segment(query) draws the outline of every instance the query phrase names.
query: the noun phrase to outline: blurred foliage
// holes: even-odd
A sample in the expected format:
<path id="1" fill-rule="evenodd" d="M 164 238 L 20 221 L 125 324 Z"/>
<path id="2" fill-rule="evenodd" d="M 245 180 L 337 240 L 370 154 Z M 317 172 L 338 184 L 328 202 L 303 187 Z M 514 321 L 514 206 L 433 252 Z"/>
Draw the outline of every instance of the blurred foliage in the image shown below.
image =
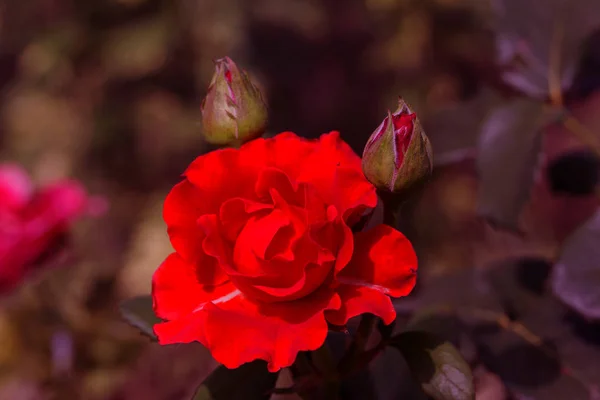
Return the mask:
<path id="1" fill-rule="evenodd" d="M 101 220 L 82 223 L 71 238 L 75 255 L 68 268 L 38 278 L 1 303 L 0 314 L 0 399 L 190 399 L 198 385 L 217 366 L 200 344 L 159 348 L 118 318 L 119 300 L 149 293 L 152 272 L 171 250 L 161 214 L 162 200 L 188 163 L 210 148 L 200 140 L 200 104 L 210 80 L 214 59 L 229 55 L 257 81 L 270 107 L 269 135 L 289 129 L 309 138 L 337 129 L 359 154 L 366 140 L 401 94 L 417 111 L 433 144 L 436 167 L 430 186 L 403 207 L 402 227 L 414 242 L 420 258 L 420 281 L 413 300 L 420 306 L 442 303 L 493 307 L 500 315 L 516 311 L 491 295 L 482 300 L 474 291 L 487 288 L 479 277 L 500 259 L 528 256 L 555 257 L 563 241 L 595 212 L 599 202 L 595 192 L 576 197 L 553 193 L 543 172 L 546 165 L 567 152 L 588 148 L 590 144 L 558 123 L 542 128 L 541 161 L 535 167 L 511 160 L 510 145 L 499 163 L 527 170 L 534 183 L 529 196 L 520 196 L 508 186 L 497 194 L 518 197 L 523 209 L 518 217 L 522 238 L 496 230 L 477 220 L 478 178 L 472 158 L 488 112 L 520 91 L 546 97 L 547 70 L 533 76 L 534 86 L 522 84 L 532 75 L 530 59 L 548 63 L 554 28 L 548 19 L 561 13 L 532 1 L 493 1 L 507 8 L 501 13 L 481 0 L 347 0 L 342 7 L 337 0 L 20 0 L 0 3 L 0 159 L 23 163 L 40 183 L 69 175 L 81 179 L 91 192 L 108 196 L 111 211 Z M 565 40 L 569 86 L 564 96 L 570 113 L 596 136 L 600 136 L 599 37 L 594 35 L 592 1 L 576 0 L 568 7 L 575 12 L 565 22 Z M 583 353 L 600 360 L 596 326 L 580 320 L 576 329 L 562 319 L 569 311 L 544 298 L 534 305 L 543 311 L 544 323 L 527 312 L 517 314 L 541 333 L 566 332 L 559 352 L 566 362 L 585 370 L 578 381 L 591 394 L 596 377 L 578 358 Z M 499 344 L 476 335 L 478 350 L 475 389 L 480 399 L 503 399 L 507 383 L 513 393 L 545 393 L 535 399 L 562 399 L 560 392 L 528 390 L 557 380 L 553 373 L 520 386 L 505 376 L 503 367 L 515 359 L 493 356 L 504 352 Z M 564 249 L 562 266 L 575 262 L 572 274 L 580 280 L 589 263 L 572 257 L 578 246 Z M 374 365 L 371 371 L 378 383 L 396 381 L 385 375 L 389 369 Z M 564 287 L 565 302 L 577 301 L 578 288 Z M 410 297 L 397 306 L 414 312 Z M 528 59 L 517 52 L 536 46 Z M 519 292 L 512 283 L 508 291 L 511 298 Z M 387 355 L 380 362 L 402 362 Z M 585 307 L 597 315 L 597 303 Z M 393 388 L 386 391 L 388 398 L 394 398 Z"/>

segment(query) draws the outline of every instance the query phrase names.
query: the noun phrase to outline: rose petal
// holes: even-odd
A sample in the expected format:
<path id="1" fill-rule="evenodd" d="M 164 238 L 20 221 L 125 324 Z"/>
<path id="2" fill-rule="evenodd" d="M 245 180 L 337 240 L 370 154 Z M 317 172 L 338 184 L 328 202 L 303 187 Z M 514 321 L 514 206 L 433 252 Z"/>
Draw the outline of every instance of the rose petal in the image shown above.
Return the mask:
<path id="1" fill-rule="evenodd" d="M 218 205 L 223 201 L 233 197 L 239 197 L 244 188 L 249 184 L 239 186 L 240 181 L 236 178 L 242 175 L 245 177 L 248 170 L 241 170 L 238 168 L 240 151 L 235 149 L 228 148 L 216 150 L 197 157 L 188 167 L 183 175 L 203 194 L 203 207 L 206 213 L 215 213 L 218 209 Z"/>
<path id="2" fill-rule="evenodd" d="M 347 168 L 339 167 L 336 172 L 333 185 L 337 188 L 345 188 L 336 193 L 336 202 L 343 215 L 343 219 L 351 226 L 358 222 L 367 209 L 372 209 L 376 207 L 378 201 L 375 189 L 365 178 L 362 171 L 354 168 Z"/>
<path id="3" fill-rule="evenodd" d="M 0 285 L 3 290 L 11 289 L 31 270 L 45 264 L 40 262 L 42 257 L 51 253 L 57 246 L 72 222 L 84 213 L 88 200 L 85 191 L 81 185 L 74 181 L 64 181 L 55 183 L 44 188 L 33 196 L 28 192 L 32 189 L 27 176 L 18 168 L 8 168 L 3 171 L 5 177 L 9 176 L 8 181 L 2 182 L 15 191 L 3 193 L 0 187 L 0 195 L 5 195 L 9 197 L 0 199 L 1 202 L 8 199 L 10 204 L 0 204 Z"/>
<path id="4" fill-rule="evenodd" d="M 22 207 L 29 201 L 34 190 L 33 185 L 26 171 L 18 165 L 8 164 L 2 164 L 0 167 L 0 207 L 15 209 Z"/>
<path id="5" fill-rule="evenodd" d="M 357 233 L 354 238 L 354 252 L 351 262 L 337 275 L 337 280 L 340 285 L 337 290 L 344 304 L 340 310 L 327 313 L 328 321 L 336 325 L 344 325 L 349 318 L 367 312 L 380 316 L 386 323 L 390 323 L 394 318 L 395 314 L 389 296 L 396 297 L 407 296 L 412 290 L 416 282 L 417 257 L 408 239 L 398 231 L 386 225 L 379 225 L 368 231 Z"/>
<path id="6" fill-rule="evenodd" d="M 289 217 L 282 210 L 274 210 L 266 216 L 260 218 L 252 217 L 247 223 L 240 233 L 235 244 L 233 254 L 234 265 L 241 274 L 249 276 L 259 276 L 264 274 L 269 265 L 265 261 L 277 251 L 289 253 L 288 255 L 293 261 L 293 254 L 289 247 L 289 243 L 279 243 L 274 239 L 278 236 L 292 237 L 294 233 L 292 223 Z"/>
<path id="7" fill-rule="evenodd" d="M 191 343 L 197 341 L 203 343 L 205 342 L 205 319 L 197 313 L 191 313 L 173 320 L 154 325 L 153 329 L 155 334 L 158 338 L 159 344 L 164 345 L 183 343 Z"/>
<path id="8" fill-rule="evenodd" d="M 271 195 L 271 190 L 276 189 L 279 194 L 289 203 L 296 205 L 301 205 L 297 198 L 298 186 L 296 182 L 291 180 L 289 176 L 284 172 L 276 168 L 270 167 L 261 171 L 258 176 L 255 186 L 255 192 L 261 201 L 269 202 L 273 202 Z"/>
<path id="9" fill-rule="evenodd" d="M 158 325 L 154 328 L 161 344 L 185 342 L 196 340 L 201 342 L 209 349 L 216 360 L 229 368 L 236 368 L 245 363 L 258 359 L 266 360 L 270 371 L 275 372 L 294 363 L 298 352 L 316 350 L 324 343 L 328 330 L 324 314 L 324 310 L 340 308 L 340 298 L 330 291 L 323 290 L 296 302 L 258 305 L 250 302 L 239 296 L 215 306 L 210 303 L 203 309 L 186 317 L 184 321 L 176 321 Z"/>
<path id="10" fill-rule="evenodd" d="M 368 231 L 356 233 L 354 237 L 354 252 L 351 262 L 338 274 L 338 282 L 360 286 L 367 286 L 393 297 L 407 296 L 412 290 L 416 282 L 417 257 L 410 242 L 402 233 L 387 225 L 381 224 Z"/>
<path id="11" fill-rule="evenodd" d="M 262 211 L 267 211 L 273 208 L 271 204 L 266 204 L 238 197 L 227 200 L 221 206 L 219 213 L 219 220 L 221 224 L 222 233 L 227 240 L 234 242 L 251 216 Z"/>
<path id="12" fill-rule="evenodd" d="M 335 271 L 337 272 L 343 269 L 351 259 L 353 251 L 353 234 L 349 227 L 343 222 L 338 214 L 337 210 L 333 205 L 327 208 L 327 221 L 311 225 L 310 235 L 311 239 L 320 247 L 318 255 L 317 263 L 321 264 L 325 262 L 335 260 Z"/>
<path id="13" fill-rule="evenodd" d="M 392 323 L 396 317 L 396 313 L 390 297 L 377 290 L 363 286 L 347 285 L 341 284 L 335 289 L 340 296 L 342 302 L 342 306 L 339 310 L 327 311 L 326 314 L 327 321 L 334 325 L 344 326 L 350 318 L 366 313 L 371 313 L 381 318 L 386 325 Z"/>
<path id="14" fill-rule="evenodd" d="M 187 261 L 194 264 L 201 264 L 205 257 L 200 245 L 204 237 L 204 233 L 198 226 L 196 222 L 199 217 L 206 213 L 201 191 L 193 185 L 186 178 L 172 188 L 165 201 L 163 209 L 163 217 L 167 225 L 167 229 L 171 243 L 176 251 Z"/>
<path id="15" fill-rule="evenodd" d="M 202 215 L 197 222 L 198 226 L 202 229 L 206 236 L 202 242 L 202 249 L 205 254 L 216 259 L 219 265 L 230 278 L 243 275 L 234 267 L 233 258 L 233 244 L 227 241 L 222 234 L 220 225 L 216 215 Z"/>
<path id="16" fill-rule="evenodd" d="M 302 169 L 298 181 L 307 182 L 316 187 L 326 203 L 335 205 L 346 221 L 352 219 L 351 223 L 355 223 L 358 217 L 363 213 L 365 208 L 374 208 L 378 202 L 374 186 L 366 180 L 362 172 L 361 160 L 346 143 L 342 141 L 338 132 L 334 131 L 321 136 L 319 144 L 314 152 L 304 160 Z"/>
<path id="17" fill-rule="evenodd" d="M 171 253 L 155 272 L 152 279 L 152 292 L 155 312 L 159 317 L 167 319 L 176 319 L 188 314 L 208 301 L 214 300 L 225 296 L 236 289 L 229 283 L 223 283 L 218 266 L 214 259 L 212 264 L 201 267 L 188 263 L 176 253 Z"/>
<path id="18" fill-rule="evenodd" d="M 46 187 L 36 194 L 22 214 L 23 219 L 26 220 L 29 226 L 29 230 L 37 232 L 46 232 L 60 225 L 65 225 L 70 223 L 78 217 L 82 215 L 87 204 L 87 196 L 85 191 L 81 185 L 74 181 L 64 181 Z"/>
<path id="19" fill-rule="evenodd" d="M 254 184 L 260 171 L 264 168 L 265 160 L 260 157 L 261 149 L 265 147 L 264 140 L 257 139 L 255 144 L 249 146 L 245 145 L 240 149 L 221 149 L 213 151 L 196 158 L 184 173 L 187 178 L 202 194 L 202 202 L 205 214 L 217 213 L 222 203 L 227 200 L 234 197 L 241 197 L 252 200 L 258 200 L 254 192 Z"/>
<path id="20" fill-rule="evenodd" d="M 275 167 L 285 172 L 292 180 L 297 180 L 304 169 L 304 164 L 311 154 L 315 152 L 320 144 L 317 141 L 304 139 L 291 132 L 283 132 L 271 139 L 267 139 L 269 150 L 268 165 Z"/>

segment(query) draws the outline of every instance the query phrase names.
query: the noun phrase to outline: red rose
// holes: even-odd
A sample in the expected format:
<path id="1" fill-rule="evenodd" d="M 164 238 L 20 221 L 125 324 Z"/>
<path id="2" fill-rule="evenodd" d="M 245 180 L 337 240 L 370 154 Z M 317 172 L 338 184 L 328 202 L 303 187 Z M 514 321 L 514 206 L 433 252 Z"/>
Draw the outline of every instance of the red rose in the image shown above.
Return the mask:
<path id="1" fill-rule="evenodd" d="M 184 173 L 185 179 L 175 186 L 165 201 L 164 216 L 175 253 L 170 254 L 153 276 L 153 296 L 155 313 L 167 322 L 157 324 L 154 328 L 161 344 L 201 342 L 210 350 L 216 360 L 232 369 L 255 359 L 265 359 L 271 372 L 292 365 L 299 351 L 315 350 L 323 344 L 328 331 L 328 324 L 343 325 L 352 317 L 365 313 L 379 315 L 387 325 L 395 319 L 395 311 L 388 296 L 397 297 L 407 295 L 415 285 L 417 260 L 411 244 L 401 233 L 386 225 L 379 225 L 369 231 L 353 234 L 350 227 L 377 204 L 375 188 L 366 180 L 361 170 L 361 160 L 339 136 L 336 131 L 314 141 L 304 140 L 292 133 L 282 133 L 270 139 L 256 139 L 236 149 L 217 150 L 197 158 Z"/>
<path id="2" fill-rule="evenodd" d="M 79 184 L 71 181 L 59 182 L 36 191 L 26 172 L 20 167 L 13 165 L 0 165 L 0 292 L 13 288 L 36 264 L 37 259 L 44 254 L 60 235 L 66 231 L 71 223 L 82 214 L 88 202 L 85 192 Z"/>

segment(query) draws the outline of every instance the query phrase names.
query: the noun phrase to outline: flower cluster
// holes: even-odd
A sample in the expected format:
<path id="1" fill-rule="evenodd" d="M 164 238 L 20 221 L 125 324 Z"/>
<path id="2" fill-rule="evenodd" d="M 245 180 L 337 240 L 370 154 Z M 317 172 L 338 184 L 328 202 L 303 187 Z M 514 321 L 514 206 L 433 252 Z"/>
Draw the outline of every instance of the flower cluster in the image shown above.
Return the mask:
<path id="1" fill-rule="evenodd" d="M 58 182 L 36 190 L 27 173 L 20 167 L 10 164 L 0 165 L 0 293 L 14 288 L 32 269 L 39 267 L 41 258 L 56 244 L 74 221 L 88 210 L 88 198 L 84 190 L 77 182 L 71 181 Z"/>
<path id="2" fill-rule="evenodd" d="M 315 140 L 306 140 L 288 131 L 268 139 L 258 138 L 266 127 L 266 112 L 262 98 L 245 73 L 226 58 L 217 62 L 216 72 L 202 107 L 205 137 L 212 143 L 234 144 L 240 148 L 219 149 L 198 157 L 183 174 L 183 180 L 172 189 L 164 204 L 164 217 L 174 251 L 159 267 L 153 276 L 152 289 L 154 311 L 164 322 L 154 325 L 154 331 L 161 344 L 200 342 L 208 348 L 216 360 L 231 369 L 256 359 L 266 360 L 271 371 L 290 366 L 299 352 L 315 350 L 323 345 L 330 326 L 345 326 L 350 318 L 366 313 L 379 316 L 386 325 L 392 323 L 396 315 L 391 298 L 409 295 L 416 282 L 417 258 L 412 246 L 405 236 L 393 227 L 381 223 L 361 232 L 356 223 L 370 216 L 378 202 L 377 190 L 400 191 L 420 180 L 431 169 L 430 146 L 415 115 L 405 105 L 387 119 L 369 141 L 363 160 L 333 131 Z"/>

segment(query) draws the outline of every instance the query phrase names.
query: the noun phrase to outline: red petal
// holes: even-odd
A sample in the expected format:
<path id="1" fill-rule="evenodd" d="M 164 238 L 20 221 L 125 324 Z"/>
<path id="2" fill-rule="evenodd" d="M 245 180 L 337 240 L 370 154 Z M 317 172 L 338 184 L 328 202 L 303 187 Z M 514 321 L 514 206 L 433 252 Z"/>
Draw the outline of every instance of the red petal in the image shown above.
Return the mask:
<path id="1" fill-rule="evenodd" d="M 336 259 L 335 270 L 340 271 L 344 269 L 351 260 L 354 250 L 354 241 L 353 234 L 351 230 L 346 224 L 340 223 L 342 232 L 341 237 L 342 244 L 339 247 Z"/>
<path id="2" fill-rule="evenodd" d="M 366 313 L 370 313 L 382 318 L 385 324 L 389 324 L 393 322 L 396 316 L 396 313 L 392 303 L 390 297 L 377 290 L 362 286 L 346 285 L 342 284 L 336 288 L 337 292 L 340 296 L 342 302 L 342 306 L 339 310 L 327 311 L 326 314 L 327 321 L 334 325 L 344 326 L 350 318 Z"/>
<path id="3" fill-rule="evenodd" d="M 293 279 L 285 279 L 291 282 L 286 286 L 281 286 L 287 282 L 278 282 L 270 286 L 254 285 L 248 287 L 248 291 L 253 294 L 253 297 L 269 302 L 279 302 L 297 300 L 309 295 L 321 286 L 329 278 L 331 268 L 323 265 L 309 265 L 303 270 L 299 271 L 300 276 Z"/>
<path id="4" fill-rule="evenodd" d="M 309 295 L 332 279 L 332 272 L 335 258 L 325 259 L 319 258 L 317 249 L 314 242 L 306 236 L 295 247 L 295 259 L 291 262 L 273 263 L 270 267 L 275 273 L 268 276 L 244 282 L 245 286 L 238 286 L 245 292 L 249 293 L 252 297 L 268 302 L 279 302 L 299 299 Z"/>
<path id="5" fill-rule="evenodd" d="M 204 318 L 196 312 L 197 313 L 191 313 L 174 320 L 154 325 L 154 332 L 158 338 L 159 343 L 162 345 L 197 342 L 205 343 Z"/>
<path id="6" fill-rule="evenodd" d="M 394 319 L 395 313 L 390 300 L 387 296 L 398 297 L 408 295 L 414 287 L 416 281 L 417 257 L 408 239 L 398 231 L 386 225 L 379 225 L 368 231 L 357 233 L 354 238 L 354 252 L 351 262 L 336 276 L 339 284 L 338 292 L 342 298 L 343 306 L 338 312 L 328 312 L 327 317 L 330 322 L 336 325 L 343 325 L 351 317 L 367 312 L 380 316 L 387 323 Z"/>
<path id="7" fill-rule="evenodd" d="M 182 342 L 197 340 L 202 342 L 209 349 L 216 360 L 229 368 L 236 368 L 245 363 L 258 359 L 266 360 L 270 371 L 274 372 L 291 365 L 300 351 L 309 351 L 317 349 L 324 343 L 328 330 L 327 323 L 324 316 L 324 310 L 340 308 L 340 301 L 337 295 L 329 291 L 321 291 L 301 300 L 287 303 L 257 305 L 246 300 L 242 297 L 236 297 L 229 301 L 214 305 L 210 303 L 203 309 L 189 316 L 183 321 L 178 321 L 157 325 L 155 329 L 161 343 L 176 343 L 180 340 L 172 340 L 175 336 L 183 338 Z"/>
<path id="8" fill-rule="evenodd" d="M 296 180 L 302 173 L 305 167 L 304 165 L 309 156 L 318 148 L 319 144 L 317 141 L 304 139 L 291 132 L 284 132 L 277 135 L 271 139 L 267 139 L 269 148 L 269 152 L 268 165 L 275 167 L 285 172 L 291 179 Z"/>
<path id="9" fill-rule="evenodd" d="M 272 165 L 274 143 L 277 139 L 265 139 L 259 138 L 246 143 L 239 149 L 220 149 L 205 154 L 195 159 L 183 174 L 203 193 L 203 202 L 206 213 L 216 213 L 223 202 L 231 198 L 238 197 L 254 200 L 258 200 L 254 192 L 254 186 L 258 178 L 259 173 L 267 166 Z M 289 153 L 287 157 L 294 158 Z"/>
<path id="10" fill-rule="evenodd" d="M 217 216 L 213 214 L 209 215 L 204 215 L 199 218 L 197 223 L 204 233 L 206 235 L 201 243 L 201 248 L 205 254 L 215 259 L 220 267 L 228 274 L 238 274 L 236 270 L 233 268 L 232 255 L 233 250 L 231 244 L 225 241 L 221 232 Z"/>
<path id="11" fill-rule="evenodd" d="M 366 180 L 362 172 L 360 157 L 355 154 L 348 144 L 341 140 L 339 133 L 335 131 L 321 136 L 319 144 L 314 152 L 304 160 L 302 171 L 298 181 L 310 183 L 316 187 L 326 203 L 335 205 L 347 221 L 352 216 L 352 223 L 357 221 L 356 213 L 362 214 L 365 208 L 373 208 L 377 203 L 377 198 L 374 186 Z"/>
<path id="12" fill-rule="evenodd" d="M 341 219 L 334 206 L 330 206 L 327 211 L 327 215 L 328 221 L 315 224 L 311 227 L 310 236 L 320 247 L 318 258 L 318 262 L 321 263 L 334 259 L 336 260 L 335 267 L 336 272 L 342 270 L 348 263 L 352 257 L 353 249 L 353 235 L 350 229 Z"/>
<path id="13" fill-rule="evenodd" d="M 0 280 L 9 286 L 13 284 L 29 269 L 40 266 L 34 261 L 46 251 L 48 251 L 55 242 L 68 228 L 73 221 L 83 214 L 87 201 L 87 196 L 81 185 L 73 181 L 63 181 L 46 187 L 30 198 L 25 193 L 29 188 L 18 188 L 12 187 L 14 184 L 21 185 L 28 183 L 23 181 L 17 184 L 13 179 L 22 180 L 27 176 L 11 176 L 7 184 L 16 190 L 13 194 L 7 192 L 8 198 L 0 198 L 0 202 L 5 200 L 9 201 L 0 208 Z M 6 173 L 19 175 L 19 168 L 10 172 L 10 168 Z"/>
<path id="14" fill-rule="evenodd" d="M 34 189 L 31 181 L 26 171 L 18 165 L 8 164 L 0 165 L 0 204 L 4 207 L 12 209 L 20 208 L 26 205 L 30 199 Z"/>
<path id="15" fill-rule="evenodd" d="M 219 212 L 219 222 L 220 222 L 223 235 L 229 241 L 235 241 L 243 228 L 251 216 L 262 211 L 266 212 L 274 207 L 271 205 L 257 202 L 237 197 L 227 200 L 221 206 Z"/>
<path id="16" fill-rule="evenodd" d="M 202 230 L 197 226 L 196 221 L 200 215 L 204 214 L 207 211 L 203 208 L 202 193 L 186 179 L 177 184 L 170 192 L 165 200 L 163 208 L 163 218 L 167 225 L 167 230 L 172 244 L 175 250 L 185 259 L 190 263 L 199 264 L 203 261 L 205 257 L 200 245 L 204 237 Z"/>
<path id="17" fill-rule="evenodd" d="M 406 296 L 411 292 L 416 282 L 417 258 L 411 244 L 403 234 L 393 228 L 383 224 L 375 227 L 368 231 L 356 233 L 354 237 L 355 248 L 352 259 L 348 265 L 340 272 L 338 280 L 343 283 L 369 287 L 394 297 Z"/>
<path id="18" fill-rule="evenodd" d="M 187 178 L 199 191 L 202 195 L 203 214 L 217 213 L 222 203 L 227 200 L 234 197 L 241 197 L 252 200 L 257 198 L 252 191 L 259 172 L 264 167 L 264 160 L 260 160 L 258 153 L 251 157 L 247 147 L 243 146 L 241 150 L 229 149 L 216 150 L 196 158 L 184 173 Z"/>
<path id="19" fill-rule="evenodd" d="M 241 274 L 248 276 L 259 276 L 265 274 L 265 261 L 269 259 L 278 252 L 286 254 L 293 259 L 289 242 L 283 239 L 290 238 L 294 233 L 291 219 L 282 211 L 276 209 L 264 217 L 258 218 L 254 217 L 250 219 L 242 230 L 236 241 L 233 254 L 234 265 Z M 280 236 L 285 236 L 282 240 L 274 240 Z"/>
<path id="20" fill-rule="evenodd" d="M 376 207 L 378 201 L 375 189 L 370 182 L 366 180 L 362 171 L 354 168 L 338 168 L 335 176 L 334 187 L 345 189 L 339 191 L 337 195 L 336 202 L 343 215 L 343 219 L 351 226 L 358 222 L 365 212 Z"/>
<path id="21" fill-rule="evenodd" d="M 206 302 L 219 298 L 231 292 L 236 289 L 229 283 L 216 284 L 221 279 L 218 265 L 213 261 L 212 265 L 200 268 L 186 262 L 176 253 L 171 253 L 154 273 L 152 281 L 152 291 L 155 311 L 159 317 L 167 319 L 174 319 L 188 314 Z M 218 275 L 220 279 L 215 279 Z"/>
<path id="22" fill-rule="evenodd" d="M 255 187 L 255 191 L 258 197 L 263 201 L 272 203 L 271 191 L 274 189 L 288 202 L 293 204 L 298 205 L 297 196 L 298 186 L 296 182 L 291 180 L 289 176 L 285 172 L 269 166 L 260 172 Z"/>

